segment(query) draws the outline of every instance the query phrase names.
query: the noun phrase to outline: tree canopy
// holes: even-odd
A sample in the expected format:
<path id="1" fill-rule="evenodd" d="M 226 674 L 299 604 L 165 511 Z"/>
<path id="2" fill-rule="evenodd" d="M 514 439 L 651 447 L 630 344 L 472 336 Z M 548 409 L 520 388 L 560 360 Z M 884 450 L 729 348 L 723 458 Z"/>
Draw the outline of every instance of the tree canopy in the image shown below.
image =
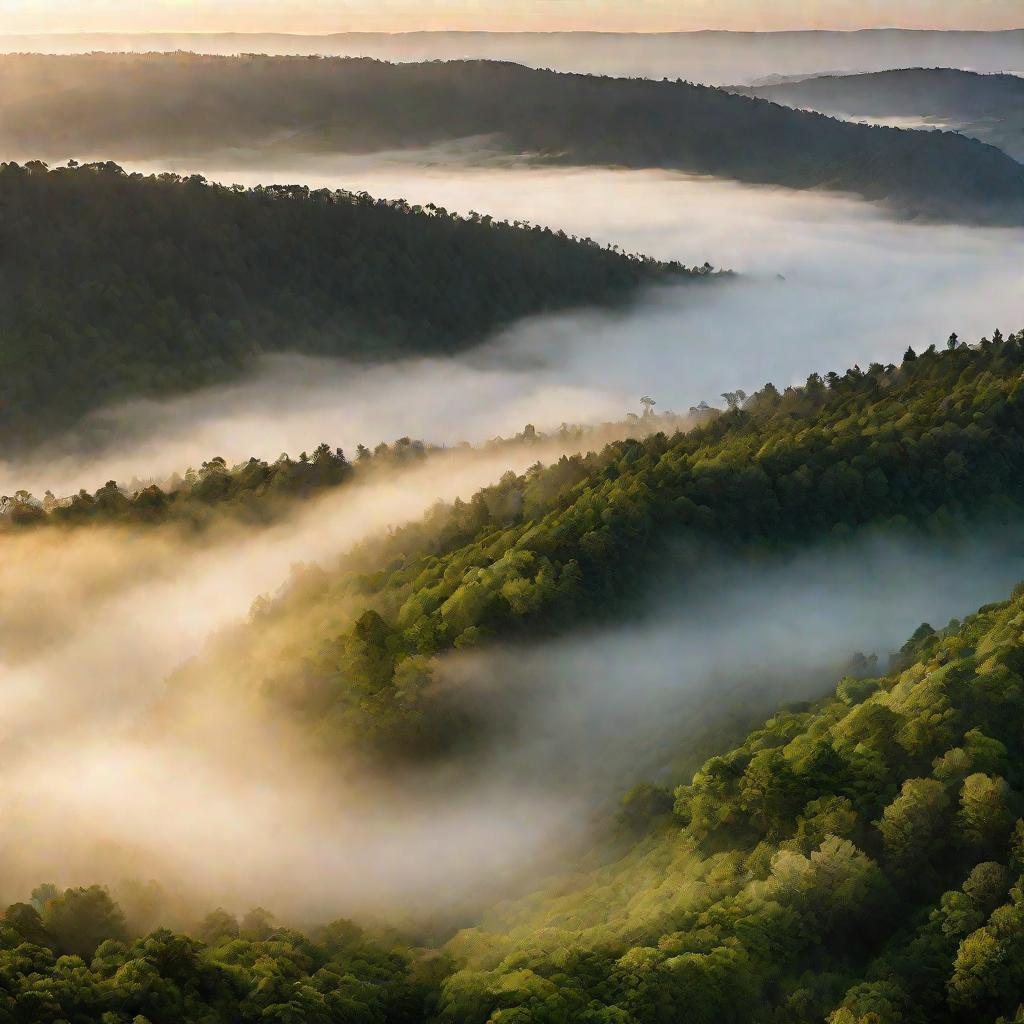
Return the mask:
<path id="1" fill-rule="evenodd" d="M 468 1024 L 509 1022 L 748 1022 L 752 1024 L 953 1024 L 1020 1020 L 1024 981 L 1024 678 L 1024 585 L 1008 600 L 939 630 L 922 626 L 883 677 L 842 680 L 834 695 L 818 703 L 782 709 L 732 750 L 723 750 L 675 790 L 673 814 L 663 813 L 673 794 L 664 788 L 642 836 L 610 859 L 498 912 L 486 926 L 461 932 L 448 946 L 461 968 L 444 982 L 440 1020 Z"/>

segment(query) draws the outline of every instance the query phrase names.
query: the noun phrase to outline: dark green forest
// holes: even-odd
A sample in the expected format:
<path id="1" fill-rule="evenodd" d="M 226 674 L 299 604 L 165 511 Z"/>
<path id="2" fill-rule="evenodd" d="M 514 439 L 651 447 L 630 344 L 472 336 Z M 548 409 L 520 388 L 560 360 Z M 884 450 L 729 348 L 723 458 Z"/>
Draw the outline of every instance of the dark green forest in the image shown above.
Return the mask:
<path id="1" fill-rule="evenodd" d="M 922 133 L 853 124 L 692 83 L 563 74 L 499 62 L 465 61 L 394 64 L 363 58 L 262 57 L 227 58 L 180 54 L 50 56 L 29 54 L 0 57 L 0 130 L 11 148 L 29 157 L 108 156 L 128 160 L 266 146 L 286 153 L 355 152 L 423 146 L 475 136 L 489 136 L 488 147 L 566 163 L 673 169 L 799 189 L 824 188 L 887 201 L 904 213 L 960 220 L 1018 224 L 1024 222 L 1024 170 L 1003 152 L 950 132 Z"/>
<path id="2" fill-rule="evenodd" d="M 1024 160 L 1024 78 L 1009 74 L 981 74 L 953 68 L 907 68 L 866 74 L 827 75 L 754 87 L 732 89 L 738 94 L 756 96 L 787 105 L 839 112 L 853 116 L 882 118 L 897 116 L 932 120 L 937 128 L 953 129 L 1002 149 L 1019 161 Z"/>
<path id="3" fill-rule="evenodd" d="M 359 195 L 295 186 L 263 186 L 248 190 L 211 184 L 198 177 L 127 175 L 114 163 L 58 168 L 0 163 L 0 428 L 9 447 L 38 440 L 100 405 L 141 395 L 160 395 L 226 379 L 244 369 L 258 353 L 290 351 L 366 359 L 457 352 L 518 317 L 567 307 L 624 302 L 642 285 L 703 277 L 711 268 L 695 270 L 628 255 L 542 227 L 508 224 Z"/>

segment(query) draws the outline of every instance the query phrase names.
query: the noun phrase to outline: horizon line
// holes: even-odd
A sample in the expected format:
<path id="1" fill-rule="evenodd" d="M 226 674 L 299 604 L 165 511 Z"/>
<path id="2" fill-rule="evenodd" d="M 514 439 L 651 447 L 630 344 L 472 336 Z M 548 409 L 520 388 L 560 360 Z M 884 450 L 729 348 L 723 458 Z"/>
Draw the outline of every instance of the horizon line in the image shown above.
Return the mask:
<path id="1" fill-rule="evenodd" d="M 146 29 L 140 30 L 118 28 L 59 31 L 52 30 L 0 32 L 0 38 L 35 37 L 132 36 L 279 36 L 291 38 L 325 39 L 342 36 L 484 35 L 528 35 L 539 36 L 572 35 L 652 36 L 713 34 L 766 36 L 801 34 L 821 34 L 852 35 L 879 32 L 896 32 L 922 34 L 970 34 L 987 35 L 1010 34 L 1024 31 L 1024 24 L 1016 27 L 995 29 L 949 28 L 912 28 L 897 26 L 869 26 L 851 29 L 847 28 L 737 29 L 656 29 L 652 30 L 568 29 L 415 29 L 397 31 L 362 29 L 342 29 L 325 32 L 295 32 L 269 29 L 261 30 Z"/>

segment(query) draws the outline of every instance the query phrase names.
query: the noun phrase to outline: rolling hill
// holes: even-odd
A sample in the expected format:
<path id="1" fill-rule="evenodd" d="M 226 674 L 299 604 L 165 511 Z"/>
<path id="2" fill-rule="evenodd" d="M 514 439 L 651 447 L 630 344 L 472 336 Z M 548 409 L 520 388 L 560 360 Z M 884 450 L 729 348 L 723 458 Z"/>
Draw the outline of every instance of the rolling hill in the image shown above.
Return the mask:
<path id="1" fill-rule="evenodd" d="M 912 68 L 859 75 L 823 76 L 734 90 L 745 95 L 757 96 L 792 107 L 804 108 L 851 118 L 875 120 L 897 119 L 909 125 L 918 122 L 918 127 L 954 130 L 1000 148 L 1019 161 L 1024 161 L 1024 78 L 1005 74 L 984 75 L 948 68 Z"/>
<path id="2" fill-rule="evenodd" d="M 827 72 L 864 72 L 914 66 L 966 67 L 985 72 L 1024 72 L 1024 29 L 1004 31 L 931 31 L 888 29 L 856 31 L 786 31 L 764 32 L 718 31 L 675 32 L 515 32 L 429 31 L 389 33 L 349 32 L 314 35 L 256 32 L 194 33 L 65 33 L 0 35 L 0 52 L 93 53 L 100 51 L 161 52 L 185 51 L 221 55 L 266 54 L 370 57 L 383 60 L 409 62 L 474 59 L 507 61 L 562 71 L 658 79 L 680 77 L 707 84 L 754 83 L 770 75 L 806 75 Z"/>
<path id="3" fill-rule="evenodd" d="M 690 777 L 625 793 L 617 823 L 588 856 L 527 897 L 509 900 L 433 949 L 368 938 L 352 922 L 338 921 L 306 936 L 256 909 L 240 921 L 218 910 L 180 932 L 149 931 L 99 887 L 65 890 L 42 884 L 0 920 L 0 1008 L 13 1020 L 129 1019 L 242 1022 L 246 1020 L 393 1021 L 411 1024 L 660 1024 L 682 1019 L 699 1024 L 950 1024 L 1019 1022 L 1024 978 L 1024 588 L 940 629 L 922 623 L 882 671 L 844 677 L 823 700 L 780 708 L 738 743 L 725 743 Z M 334 747 L 347 720 L 354 738 L 400 732 L 406 757 L 429 712 L 429 653 L 536 635 L 612 613 L 672 537 L 688 534 L 702 553 L 726 546 L 758 552 L 871 524 L 924 528 L 939 538 L 987 513 L 1020 518 L 1024 456 L 1024 335 L 995 335 L 976 346 L 907 354 L 901 365 L 848 371 L 780 392 L 770 386 L 689 433 L 616 443 L 599 452 L 515 477 L 364 549 L 365 572 L 351 576 L 310 573 L 244 628 L 264 640 L 281 611 L 335 624 L 355 598 L 368 608 L 342 636 L 318 636 L 306 656 L 289 644 L 310 721 Z M 252 677 L 272 700 L 284 680 L 263 649 Z M 229 645 L 245 648 L 244 630 Z"/>
<path id="4" fill-rule="evenodd" d="M 0 165 L 0 428 L 11 446 L 37 440 L 98 406 L 138 395 L 160 395 L 228 378 L 244 369 L 261 352 L 295 351 L 367 359 L 456 352 L 519 317 L 548 310 L 624 301 L 642 285 L 701 278 L 705 272 L 628 256 L 539 227 L 516 226 L 343 193 L 280 185 L 242 191 L 169 175 L 145 178 L 108 163 L 49 171 L 37 163 Z"/>
<path id="5" fill-rule="evenodd" d="M 122 160 L 147 160 L 253 148 L 291 154 L 409 149 L 480 136 L 482 149 L 562 163 L 669 169 L 797 189 L 829 189 L 885 202 L 903 214 L 987 223 L 1024 223 L 1024 169 L 1005 154 L 953 133 L 920 133 L 849 123 L 690 83 L 610 78 L 532 70 L 518 65 L 482 62 L 391 64 L 365 59 L 344 59 L 95 54 L 66 57 L 30 55 L 0 57 L 0 141 L 9 154 L 42 159 L 92 156 Z"/>

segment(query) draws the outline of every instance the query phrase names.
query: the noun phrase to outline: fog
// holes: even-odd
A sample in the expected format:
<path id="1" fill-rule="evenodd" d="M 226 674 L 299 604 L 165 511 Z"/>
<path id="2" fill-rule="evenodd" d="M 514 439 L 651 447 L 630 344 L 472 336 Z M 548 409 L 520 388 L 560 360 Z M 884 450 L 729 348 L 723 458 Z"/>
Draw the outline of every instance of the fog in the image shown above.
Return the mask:
<path id="1" fill-rule="evenodd" d="M 0 668 L 6 688 L 0 723 L 3 897 L 15 900 L 43 879 L 66 885 L 152 877 L 182 898 L 173 914 L 262 903 L 290 920 L 309 922 L 344 914 L 448 923 L 560 863 L 607 824 L 607 810 L 624 787 L 642 777 L 675 778 L 714 739 L 719 745 L 779 702 L 826 693 L 855 651 L 888 653 L 925 618 L 937 625 L 1005 595 L 1024 574 L 1024 535 L 982 531 L 961 544 L 878 537 L 749 564 L 718 557 L 695 572 L 688 551 L 650 583 L 649 601 L 631 620 L 531 647 L 446 656 L 436 667 L 437 692 L 456 695 L 492 727 L 488 744 L 398 780 L 356 775 L 322 759 L 307 734 L 264 712 L 259 699 L 262 682 L 210 657 L 207 643 L 292 644 L 297 658 L 317 623 L 271 638 L 241 627 L 255 597 L 277 591 L 296 562 L 335 563 L 355 543 L 422 514 L 439 498 L 453 499 L 561 450 L 555 441 L 542 452 L 530 447 L 438 453 L 418 465 L 341 488 L 265 531 L 217 530 L 187 540 L 170 530 L 43 530 L 0 536 Z M 738 278 L 652 290 L 620 312 L 578 311 L 517 323 L 465 356 L 374 366 L 283 356 L 264 359 L 245 380 L 170 400 L 140 402 L 101 411 L 73 435 L 0 467 L 0 488 L 66 491 L 115 479 L 159 477 L 219 454 L 230 460 L 312 449 L 321 439 L 346 448 L 404 435 L 444 444 L 623 415 L 646 393 L 677 411 L 727 390 L 800 382 L 811 372 L 899 359 L 904 349 L 1020 327 L 1024 233 L 897 223 L 869 204 L 839 197 L 776 191 L 660 173 L 434 165 L 376 159 L 240 169 L 238 163 L 186 168 L 229 180 L 302 180 L 549 224 L 662 257 L 732 267 Z M 338 631 L 359 608 L 334 608 Z"/>
<path id="2" fill-rule="evenodd" d="M 199 169 L 213 179 L 250 183 L 271 180 L 368 190 L 373 194 L 554 226 L 659 257 L 732 268 L 738 278 L 650 290 L 619 313 L 583 312 L 544 316 L 512 326 L 464 357 L 368 367 L 283 356 L 263 360 L 246 380 L 167 401 L 147 401 L 105 411 L 36 455 L 0 464 L 0 490 L 69 491 L 117 479 L 160 477 L 220 454 L 230 460 L 311 450 L 320 440 L 350 448 L 406 435 L 439 445 L 511 434 L 530 421 L 541 429 L 624 416 L 647 393 L 664 409 L 685 410 L 703 400 L 716 404 L 722 391 L 802 383 L 810 373 L 899 360 L 907 346 L 943 345 L 951 330 L 970 342 L 998 327 L 1006 333 L 1024 326 L 1024 231 L 900 223 L 869 203 L 824 194 L 800 193 L 657 172 L 541 169 L 522 165 L 467 167 L 435 152 L 433 165 L 375 157 L 245 167 L 249 154 L 200 166 L 171 164 L 172 170 Z"/>
<path id="3" fill-rule="evenodd" d="M 139 872 L 191 892 L 268 902 L 277 894 L 291 908 L 316 906 L 313 886 L 289 887 L 302 849 L 351 896 L 371 878 L 352 878 L 343 858 L 365 863 L 367 873 L 386 871 L 385 839 L 394 821 L 379 822 L 377 849 L 357 837 L 375 820 L 372 804 L 357 814 L 328 783 L 315 784 L 322 772 L 305 757 L 302 737 L 290 737 L 286 727 L 259 719 L 244 696 L 258 691 L 260 679 L 234 680 L 229 689 L 200 693 L 173 729 L 152 716 L 168 698 L 167 675 L 201 651 L 205 642 L 244 621 L 254 598 L 277 590 L 296 563 L 333 560 L 350 546 L 388 527 L 421 516 L 435 501 L 472 493 L 510 467 L 522 470 L 538 456 L 531 448 L 494 454 L 465 452 L 435 455 L 419 466 L 349 486 L 306 506 L 291 519 L 267 530 L 215 532 L 199 540 L 160 530 L 48 530 L 0 537 L 0 667 L 6 690 L 0 721 L 0 748 L 5 769 L 0 801 L 6 825 L 0 856 L 5 894 L 12 900 L 45 874 L 64 881 L 118 881 L 125 872 Z M 456 837 L 494 828 L 464 817 L 455 801 L 421 825 Z M 500 844 L 515 858 L 530 836 Z M 411 819 L 393 853 L 400 854 L 414 833 Z M 314 811 L 325 834 L 310 828 Z"/>
<path id="4" fill-rule="evenodd" d="M 623 76 L 684 78 L 713 85 L 758 83 L 761 79 L 833 72 L 876 71 L 896 68 L 945 66 L 985 72 L 1024 71 L 1024 32 L 931 32 L 887 29 L 856 32 L 816 32 L 547 33 L 485 32 L 341 33 L 321 35 L 257 33 L 168 33 L 134 34 L 121 33 L 0 35 L 0 52 L 84 53 L 98 51 L 189 51 L 228 55 L 254 53 L 373 57 L 395 61 L 472 58 L 506 60 L 555 70 Z"/>
<path id="5" fill-rule="evenodd" d="M 172 895 L 156 916 L 178 924 L 219 903 L 239 911 L 259 902 L 287 920 L 306 924 L 354 914 L 411 926 L 444 927 L 535 880 L 608 826 L 608 809 L 627 785 L 644 777 L 676 782 L 716 745 L 730 742 L 780 702 L 825 694 L 855 652 L 888 654 L 925 618 L 937 626 L 1007 592 L 1024 573 L 1024 533 L 992 530 L 957 544 L 876 536 L 749 564 L 719 557 L 694 568 L 694 552 L 683 549 L 650 584 L 648 599 L 628 620 L 534 646 L 443 656 L 435 672 L 435 688 L 478 714 L 489 728 L 488 742 L 448 760 L 389 778 L 343 771 L 344 751 L 325 761 L 283 715 L 268 716 L 258 700 L 261 679 L 236 677 L 231 664 L 202 653 L 205 638 L 227 635 L 247 648 L 265 642 L 259 631 L 234 631 L 256 594 L 274 590 L 297 559 L 331 562 L 354 541 L 422 511 L 436 494 L 464 493 L 495 475 L 488 459 L 464 453 L 322 499 L 287 523 L 258 534 L 235 533 L 184 546 L 167 535 L 82 530 L 62 537 L 48 532 L 3 539 L 4 591 L 20 593 L 33 609 L 31 627 L 13 602 L 0 607 L 1 624 L 38 641 L 4 657 L 5 701 L 0 721 L 3 898 L 18 899 L 44 878 L 66 885 L 154 878 Z M 67 597 L 88 592 L 112 553 L 145 566 L 86 601 Z M 167 674 L 199 653 L 184 677 Z"/>

